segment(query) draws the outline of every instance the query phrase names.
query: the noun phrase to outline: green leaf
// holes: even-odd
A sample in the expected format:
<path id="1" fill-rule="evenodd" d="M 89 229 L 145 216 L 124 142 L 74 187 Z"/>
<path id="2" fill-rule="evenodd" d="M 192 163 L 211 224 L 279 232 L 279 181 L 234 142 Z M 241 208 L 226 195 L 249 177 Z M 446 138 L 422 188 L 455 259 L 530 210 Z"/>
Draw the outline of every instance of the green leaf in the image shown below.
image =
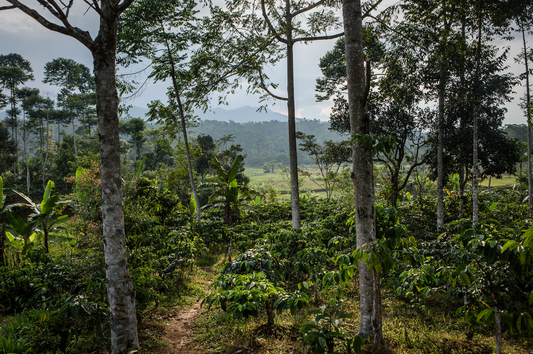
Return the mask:
<path id="1" fill-rule="evenodd" d="M 11 225 L 15 232 L 21 235 L 23 232 L 25 224 L 22 218 L 18 213 L 9 211 L 6 214 Z"/>
<path id="2" fill-rule="evenodd" d="M 509 248 L 512 246 L 513 246 L 512 250 L 513 249 L 519 246 L 519 245 L 516 241 L 510 240 L 502 247 L 501 253 L 503 253 Z"/>
<path id="3" fill-rule="evenodd" d="M 526 231 L 523 237 L 524 239 L 524 246 L 527 247 L 532 247 L 533 249 L 533 226 L 526 230 Z"/>
<path id="4" fill-rule="evenodd" d="M 50 198 L 50 193 L 51 195 L 52 190 L 55 186 L 53 181 L 48 181 L 48 183 L 47 183 L 43 197 L 43 200 L 41 204 L 41 209 L 43 208 L 43 204 Z"/>
<path id="5" fill-rule="evenodd" d="M 459 274 L 460 282 L 462 285 L 469 286 L 471 285 L 471 282 L 469 276 L 464 272 L 463 272 Z"/>
<path id="6" fill-rule="evenodd" d="M 491 204 L 488 209 L 489 209 L 490 212 L 494 211 L 498 204 L 498 202 L 495 202 Z"/>
<path id="7" fill-rule="evenodd" d="M 141 175 L 144 168 L 144 164 L 146 160 L 146 157 L 144 157 L 144 158 L 140 163 L 137 170 L 136 175 L 136 183 L 139 180 L 140 176 Z"/>
<path id="8" fill-rule="evenodd" d="M 238 172 L 238 167 L 239 169 L 240 164 L 244 159 L 245 158 L 241 155 L 238 155 L 235 160 L 231 168 L 228 172 L 227 177 L 227 181 L 231 181 L 234 180 Z"/>
<path id="9" fill-rule="evenodd" d="M 9 241 L 9 242 L 13 244 L 15 241 L 15 236 L 10 233 L 11 232 L 6 231 L 6 236 Z M 533 295 L 533 290 L 532 293 Z"/>
<path id="10" fill-rule="evenodd" d="M 319 343 L 322 348 L 325 348 L 327 344 L 325 339 L 322 337 L 318 337 L 318 339 Z"/>
<path id="11" fill-rule="evenodd" d="M 487 321 L 489 317 L 494 311 L 494 309 L 492 308 L 488 308 L 484 310 L 477 315 L 477 321 L 479 322 L 483 321 L 481 320 Z"/>
<path id="12" fill-rule="evenodd" d="M 529 299 L 528 302 L 530 306 L 533 305 L 533 289 L 529 295 Z"/>

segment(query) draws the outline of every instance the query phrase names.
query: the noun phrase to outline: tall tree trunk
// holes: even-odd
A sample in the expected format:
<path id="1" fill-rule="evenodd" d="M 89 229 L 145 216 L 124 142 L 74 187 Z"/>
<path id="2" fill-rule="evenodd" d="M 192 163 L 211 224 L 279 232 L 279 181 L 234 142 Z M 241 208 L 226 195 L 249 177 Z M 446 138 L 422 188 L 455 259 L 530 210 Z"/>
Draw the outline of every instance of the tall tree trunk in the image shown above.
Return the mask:
<path id="1" fill-rule="evenodd" d="M 370 120 L 366 110 L 367 88 L 368 82 L 365 83 L 365 75 L 363 45 L 363 36 L 361 6 L 360 0 L 343 0 L 343 14 L 345 34 L 345 44 L 348 99 L 351 134 L 370 134 Z M 365 244 L 375 241 L 375 217 L 373 171 L 373 162 L 371 152 L 366 151 L 354 141 L 352 145 L 353 151 L 353 175 L 355 194 L 357 247 L 361 247 Z M 380 326 L 382 318 L 374 318 L 381 315 L 381 302 L 376 299 L 376 295 L 379 291 L 379 281 L 374 276 L 374 272 L 366 266 L 365 262 L 359 261 L 360 312 L 360 326 L 359 333 L 365 336 L 373 337 L 382 342 L 381 328 L 374 328 L 374 325 Z"/>
<path id="2" fill-rule="evenodd" d="M 118 96 L 116 88 L 116 53 L 118 15 L 115 14 L 115 8 L 110 5 L 108 1 L 102 1 L 99 33 L 91 47 L 94 63 L 94 70 L 96 87 L 98 126 L 99 132 L 103 227 L 106 279 L 110 311 L 111 344 L 112 354 L 124 354 L 139 347 L 137 332 L 134 291 L 128 268 L 125 240 L 122 198 L 120 148 L 118 122 Z"/>
<path id="3" fill-rule="evenodd" d="M 28 143 L 29 136 L 28 127 L 26 121 L 25 112 L 23 112 L 23 123 L 22 138 L 23 144 L 24 158 L 26 165 L 26 191 L 29 196 L 30 190 L 30 177 L 29 164 Z"/>
<path id="4" fill-rule="evenodd" d="M 24 145 L 24 151 L 26 163 L 26 184 L 27 192 L 28 196 L 30 192 L 30 179 L 29 160 L 29 156 L 28 152 L 27 141 L 28 137 L 26 136 L 27 132 L 25 130 L 24 135 L 23 143 Z"/>
<path id="5" fill-rule="evenodd" d="M 500 313 L 498 307 L 495 307 L 495 317 L 496 337 L 496 352 L 497 354 L 501 354 L 502 352 L 502 330 L 501 326 Z"/>
<path id="6" fill-rule="evenodd" d="M 466 181 L 465 180 L 465 168 L 464 163 L 460 162 L 458 167 L 459 167 L 458 177 L 459 181 L 459 198 L 460 204 L 459 213 L 459 217 L 461 220 L 464 216 L 464 194 Z"/>
<path id="7" fill-rule="evenodd" d="M 478 201 L 479 191 L 479 169 L 478 146 L 478 128 L 479 96 L 478 92 L 479 88 L 479 79 L 481 59 L 482 13 L 482 9 L 478 8 L 479 13 L 478 16 L 478 32 L 476 56 L 476 65 L 474 77 L 473 98 L 473 177 L 472 175 L 473 211 L 472 220 L 474 224 L 478 223 L 479 215 L 479 205 Z"/>
<path id="8" fill-rule="evenodd" d="M 458 165 L 459 193 L 459 202 L 460 200 L 459 217 L 460 219 L 464 218 L 464 194 L 466 183 L 467 176 L 466 175 L 466 169 L 465 164 L 463 160 L 463 155 L 464 154 L 460 153 L 459 166 Z M 466 87 L 465 70 L 465 66 L 464 61 L 461 67 L 460 78 L 460 86 L 463 93 Z M 466 44 L 466 20 L 464 14 L 462 14 L 461 19 L 461 34 L 463 43 Z M 465 117 L 461 114 L 460 121 L 460 130 L 463 131 L 466 129 L 466 121 Z"/>
<path id="9" fill-rule="evenodd" d="M 76 160 L 78 159 L 77 146 L 76 142 L 75 121 L 75 117 L 72 117 L 72 121 L 73 137 L 73 143 Z M 78 161 L 76 161 L 76 164 L 78 164 Z"/>
<path id="10" fill-rule="evenodd" d="M 46 141 L 46 150 L 44 158 L 42 172 L 42 176 L 43 190 L 45 190 L 46 186 L 46 166 L 48 158 L 49 148 L 49 110 L 47 111 L 46 120 L 46 134 L 44 134 Z"/>
<path id="11" fill-rule="evenodd" d="M 177 81 L 176 76 L 173 56 L 168 42 L 166 42 L 169 57 L 171 66 L 171 73 L 174 91 L 179 111 L 181 124 L 183 133 L 188 167 L 188 171 L 192 192 L 195 200 L 196 206 L 196 214 L 197 222 L 201 223 L 200 203 L 194 180 L 191 158 L 190 148 L 189 148 L 187 132 L 185 119 L 185 115 L 182 103 L 180 97 L 179 87 Z"/>
<path id="12" fill-rule="evenodd" d="M 478 178 L 479 174 L 478 153 L 478 121 L 477 117 L 478 111 L 477 104 L 478 103 L 474 102 L 473 113 L 473 165 L 472 188 L 472 193 L 473 211 L 472 220 L 474 223 L 478 222 L 479 213 L 478 194 L 479 196 Z"/>
<path id="13" fill-rule="evenodd" d="M 288 111 L 289 150 L 289 156 L 291 192 L 292 214 L 292 224 L 293 228 L 301 228 L 300 200 L 299 196 L 298 175 L 297 150 L 295 119 L 295 106 L 294 71 L 294 65 L 292 29 L 292 16 L 290 10 L 290 0 L 286 0 L 286 15 L 285 13 L 287 24 L 286 34 L 287 40 L 287 87 L 288 99 L 287 103 Z"/>
<path id="14" fill-rule="evenodd" d="M 521 20 L 520 26 L 522 33 L 524 55 L 524 59 L 526 80 L 526 104 L 527 126 L 527 154 L 528 162 L 527 166 L 528 176 L 528 201 L 530 209 L 533 208 L 533 188 L 532 165 L 531 158 L 532 160 L 531 137 L 531 113 L 529 73 L 527 48 L 525 36 L 525 32 L 524 27 Z"/>
<path id="15" fill-rule="evenodd" d="M 99 129 L 102 206 L 104 251 L 106 275 L 106 282 L 110 312 L 111 350 L 112 354 L 125 354 L 139 348 L 135 307 L 134 291 L 128 268 L 125 240 L 120 163 L 120 149 L 118 123 L 118 96 L 116 86 L 116 52 L 118 23 L 120 15 L 134 0 L 104 0 L 92 3 L 91 7 L 98 12 L 100 21 L 98 36 L 93 40 L 89 32 L 72 26 L 62 11 L 57 11 L 53 6 L 58 4 L 54 1 L 47 1 L 51 4 L 44 11 L 59 20 L 63 25 L 51 22 L 35 10 L 17 0 L 6 0 L 11 4 L 49 29 L 75 38 L 90 50 L 93 57 L 96 89 L 98 125 Z M 0 7 L 0 10 L 11 9 L 8 7 Z"/>
<path id="16" fill-rule="evenodd" d="M 440 228 L 444 225 L 444 184 L 444 152 L 443 154 L 444 146 L 444 113 L 445 93 L 446 81 L 444 77 L 444 73 L 442 73 L 440 79 L 438 95 L 438 105 L 437 140 L 438 138 L 437 145 L 437 227 Z"/>

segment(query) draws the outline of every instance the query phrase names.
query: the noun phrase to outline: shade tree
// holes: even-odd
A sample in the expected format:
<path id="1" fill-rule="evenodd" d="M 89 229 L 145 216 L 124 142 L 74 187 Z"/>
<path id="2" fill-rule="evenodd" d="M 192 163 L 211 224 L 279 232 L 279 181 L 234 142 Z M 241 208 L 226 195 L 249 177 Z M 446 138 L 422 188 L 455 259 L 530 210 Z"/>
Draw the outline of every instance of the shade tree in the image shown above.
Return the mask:
<path id="1" fill-rule="evenodd" d="M 130 6 L 133 0 L 114 0 L 88 1 L 83 3 L 98 14 L 99 21 L 98 34 L 94 39 L 90 33 L 71 24 L 71 12 L 80 2 L 71 1 L 64 5 L 54 0 L 42 1 L 43 9 L 35 9 L 17 0 L 4 0 L 10 5 L 0 7 L 3 11 L 21 11 L 48 29 L 74 38 L 87 48 L 93 56 L 99 134 L 100 140 L 100 154 L 103 227 L 107 288 L 110 307 L 111 349 L 112 353 L 126 353 L 139 347 L 138 340 L 133 286 L 129 275 L 125 244 L 122 199 L 122 189 L 120 177 L 120 153 L 118 125 L 118 95 L 116 89 L 116 59 L 117 29 L 120 15 Z"/>
<path id="2" fill-rule="evenodd" d="M 300 141 L 299 146 L 299 150 L 309 153 L 314 159 L 315 164 L 319 167 L 319 180 L 323 181 L 326 191 L 326 198 L 330 200 L 339 181 L 338 177 L 338 173 L 341 167 L 347 165 L 351 160 L 352 151 L 348 141 L 333 142 L 332 140 L 326 141 L 322 144 L 317 143 L 314 135 L 310 135 L 297 131 L 296 136 Z M 322 188 L 322 185 L 311 176 L 310 179 Z M 273 166 L 268 168 L 275 168 Z"/>
<path id="3" fill-rule="evenodd" d="M 140 161 L 141 157 L 142 149 L 146 141 L 145 134 L 146 126 L 146 122 L 141 118 L 132 118 L 125 121 L 121 122 L 120 127 L 121 132 L 130 136 L 130 140 L 128 141 L 135 149 L 135 162 Z"/>
<path id="4" fill-rule="evenodd" d="M 34 80 L 33 71 L 30 62 L 25 59 L 19 54 L 15 53 L 4 55 L 0 55 L 0 86 L 9 92 L 8 100 L 10 108 L 6 111 L 7 115 L 5 122 L 8 127 L 11 128 L 11 134 L 18 148 L 18 117 L 21 112 L 18 107 L 20 99 L 17 95 L 18 87 L 29 80 Z M 18 149 L 17 147 L 16 156 L 16 160 L 13 169 L 15 180 L 18 175 Z"/>
<path id="5" fill-rule="evenodd" d="M 365 53 L 365 59 L 381 73 L 375 77 L 369 92 L 368 111 L 370 119 L 370 132 L 377 135 L 394 137 L 396 143 L 393 151 L 383 151 L 373 157 L 375 161 L 383 163 L 388 172 L 387 199 L 391 205 L 396 205 L 400 192 L 406 188 L 413 171 L 423 163 L 422 152 L 426 139 L 425 133 L 431 113 L 419 106 L 424 99 L 419 61 L 420 55 L 418 49 L 402 36 L 395 33 L 380 34 L 379 28 L 375 25 L 368 24 L 362 28 Z M 321 58 L 320 65 L 323 77 L 318 78 L 316 88 L 318 101 L 334 98 L 334 106 L 330 117 L 331 129 L 343 134 L 350 133 L 350 124 L 347 100 L 345 96 L 346 78 L 344 37 L 336 43 L 334 48 Z M 407 171 L 404 172 L 404 166 L 407 162 Z M 384 37 L 389 38 L 385 43 Z"/>
<path id="6" fill-rule="evenodd" d="M 75 155 L 78 156 L 78 151 L 76 137 L 76 127 L 75 123 L 77 118 L 86 118 L 90 115 L 94 101 L 94 96 L 95 82 L 89 68 L 82 64 L 71 59 L 63 58 L 57 58 L 45 64 L 44 77 L 43 82 L 60 87 L 60 91 L 57 97 L 58 106 L 63 107 L 68 113 L 69 121 L 72 126 L 74 141 L 74 147 Z"/>
<path id="7" fill-rule="evenodd" d="M 187 132 L 187 126 L 193 115 L 193 108 L 201 98 L 195 96 L 194 89 L 191 89 L 191 65 L 187 52 L 192 44 L 197 43 L 197 34 L 192 24 L 196 10 L 196 3 L 192 1 L 138 1 L 125 12 L 120 30 L 121 44 L 119 49 L 123 56 L 122 62 L 126 65 L 144 59 L 150 59 L 152 70 L 148 76 L 157 82 L 170 79 L 172 84 L 167 93 L 168 99 L 168 106 L 164 107 L 160 101 L 151 105 L 151 119 L 182 135 L 185 146 L 190 184 L 196 205 L 200 205 L 199 199 L 195 184 L 189 140 Z M 196 208 L 197 223 L 201 221 L 200 209 Z"/>

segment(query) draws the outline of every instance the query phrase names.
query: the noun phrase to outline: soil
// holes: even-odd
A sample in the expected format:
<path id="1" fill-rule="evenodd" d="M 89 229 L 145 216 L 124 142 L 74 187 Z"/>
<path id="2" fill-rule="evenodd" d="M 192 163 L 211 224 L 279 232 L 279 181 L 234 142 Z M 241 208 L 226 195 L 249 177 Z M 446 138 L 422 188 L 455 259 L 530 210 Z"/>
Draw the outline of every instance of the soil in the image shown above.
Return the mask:
<path id="1" fill-rule="evenodd" d="M 200 300 L 191 306 L 169 314 L 164 319 L 166 328 L 162 339 L 169 344 L 152 352 L 152 354 L 197 354 L 199 353 L 189 346 L 189 341 L 193 332 L 192 327 L 195 317 L 199 314 L 200 308 Z"/>

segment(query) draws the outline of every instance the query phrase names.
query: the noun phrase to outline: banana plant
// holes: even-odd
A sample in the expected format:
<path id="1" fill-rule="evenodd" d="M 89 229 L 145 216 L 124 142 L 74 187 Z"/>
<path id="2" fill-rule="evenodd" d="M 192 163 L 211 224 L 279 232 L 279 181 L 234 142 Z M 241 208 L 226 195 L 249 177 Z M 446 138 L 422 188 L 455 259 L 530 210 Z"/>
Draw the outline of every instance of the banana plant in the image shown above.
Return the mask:
<path id="1" fill-rule="evenodd" d="M 208 204 L 204 207 L 214 207 L 221 206 L 224 212 L 223 216 L 225 224 L 229 226 L 233 224 L 237 219 L 241 217 L 240 206 L 247 206 L 247 203 L 253 201 L 253 197 L 259 194 L 253 189 L 244 185 L 239 185 L 236 179 L 239 167 L 244 159 L 242 155 L 238 155 L 230 169 L 227 171 L 217 158 L 213 157 L 210 164 L 217 174 L 218 182 L 203 183 L 198 188 L 210 188 L 214 190 L 213 194 L 210 196 Z"/>
<path id="2" fill-rule="evenodd" d="M 52 195 L 52 192 L 55 187 L 54 181 L 48 181 L 47 185 L 44 192 L 42 202 L 39 204 L 35 203 L 27 196 L 19 192 L 15 191 L 18 195 L 24 199 L 27 203 L 14 204 L 9 207 L 17 206 L 28 207 L 34 211 L 30 216 L 30 222 L 35 222 L 40 228 L 44 235 L 44 245 L 47 253 L 49 252 L 48 239 L 49 232 L 55 228 L 61 223 L 67 221 L 68 215 L 56 217 L 56 207 L 62 204 L 70 203 L 72 201 L 59 201 L 60 195 Z"/>
<path id="3" fill-rule="evenodd" d="M 37 232 L 39 231 L 36 227 L 38 223 L 37 220 L 32 220 L 26 223 L 18 213 L 7 210 L 7 216 L 10 223 L 10 226 L 6 232 L 6 236 L 10 243 L 16 251 L 16 252 L 20 252 L 24 255 L 32 248 L 36 241 L 38 241 Z"/>

